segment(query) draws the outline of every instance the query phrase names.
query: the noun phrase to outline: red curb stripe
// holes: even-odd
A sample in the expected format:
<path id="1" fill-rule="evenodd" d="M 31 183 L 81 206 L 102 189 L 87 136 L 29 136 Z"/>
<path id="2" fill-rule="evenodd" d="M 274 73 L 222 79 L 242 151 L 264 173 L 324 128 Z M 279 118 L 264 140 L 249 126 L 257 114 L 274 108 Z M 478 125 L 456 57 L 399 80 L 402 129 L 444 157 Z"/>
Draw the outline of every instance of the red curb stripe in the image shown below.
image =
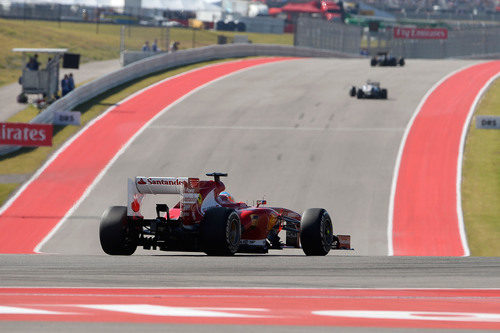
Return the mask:
<path id="1" fill-rule="evenodd" d="M 490 79 L 500 72 L 500 61 L 493 61 L 469 67 L 449 77 L 430 94 L 413 123 L 404 147 L 399 170 L 394 201 L 392 237 L 393 241 L 394 255 L 437 256 L 462 256 L 466 254 L 460 235 L 460 223 L 457 211 L 457 171 L 462 131 L 468 117 L 470 108 L 480 91 Z"/>
<path id="2" fill-rule="evenodd" d="M 83 132 L 50 163 L 37 178 L 33 180 L 0 216 L 0 253 L 33 253 L 34 249 L 59 222 L 80 198 L 84 192 L 118 152 L 147 122 L 164 109 L 190 92 L 214 80 L 243 69 L 262 64 L 285 60 L 291 58 L 257 58 L 219 64 L 206 67 L 171 78 L 146 90 L 112 109 Z"/>
<path id="3" fill-rule="evenodd" d="M 448 289 L 254 289 L 242 288 L 226 289 L 204 288 L 158 289 L 60 288 L 0 288 L 0 305 L 5 307 L 0 313 L 0 321 L 102 322 L 116 322 L 237 325 L 312 326 L 393 327 L 475 329 L 500 329 L 499 299 L 500 290 Z M 21 310 L 50 311 L 50 313 L 8 313 L 8 310 Z M 212 314 L 225 314 L 218 317 Z"/>

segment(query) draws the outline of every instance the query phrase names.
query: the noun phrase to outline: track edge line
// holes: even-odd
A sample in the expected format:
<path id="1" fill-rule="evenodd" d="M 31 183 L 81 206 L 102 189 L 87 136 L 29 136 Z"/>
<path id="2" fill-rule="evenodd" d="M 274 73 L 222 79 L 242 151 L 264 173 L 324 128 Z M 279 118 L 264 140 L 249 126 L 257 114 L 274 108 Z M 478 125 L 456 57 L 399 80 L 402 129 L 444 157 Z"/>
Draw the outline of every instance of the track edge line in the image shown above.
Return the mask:
<path id="1" fill-rule="evenodd" d="M 500 72 L 490 78 L 480 90 L 473 102 L 469 110 L 466 120 L 462 129 L 458 158 L 457 159 L 457 168 L 456 191 L 457 215 L 459 223 L 459 231 L 464 252 L 463 257 L 470 256 L 470 251 L 467 240 L 464 217 L 463 218 L 462 199 L 461 192 L 463 164 L 463 156 L 465 148 L 466 138 L 469 131 L 469 128 L 472 118 L 481 99 L 494 81 L 500 77 Z"/>

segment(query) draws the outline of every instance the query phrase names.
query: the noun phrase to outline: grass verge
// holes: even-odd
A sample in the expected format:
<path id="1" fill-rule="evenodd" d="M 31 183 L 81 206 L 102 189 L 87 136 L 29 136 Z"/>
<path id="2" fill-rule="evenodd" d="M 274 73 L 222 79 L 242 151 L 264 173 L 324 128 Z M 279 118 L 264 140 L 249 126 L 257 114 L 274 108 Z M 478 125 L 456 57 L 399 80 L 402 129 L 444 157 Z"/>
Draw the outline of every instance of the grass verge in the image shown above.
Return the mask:
<path id="1" fill-rule="evenodd" d="M 472 256 L 500 256 L 500 134 L 500 130 L 494 130 L 476 129 L 474 120 L 470 126 L 465 147 L 463 167 L 462 192 L 462 204 L 469 246 Z M 491 86 L 480 103 L 475 113 L 477 115 L 493 115 L 500 116 L 500 79 L 497 79 Z"/>
<path id="2" fill-rule="evenodd" d="M 11 193 L 21 185 L 22 184 L 16 183 L 7 183 L 5 184 L 0 184 L 0 203 L 3 204 L 7 199 Z"/>
<path id="3" fill-rule="evenodd" d="M 98 30 L 96 24 L 85 23 L 26 20 L 12 20 L 0 19 L 0 78 L 0 85 L 17 81 L 23 66 L 21 54 L 11 52 L 12 48 L 26 47 L 35 48 L 68 48 L 70 52 L 81 54 L 81 62 L 115 59 L 119 57 L 120 45 L 121 26 L 112 24 L 99 24 Z M 161 49 L 166 49 L 167 37 L 171 41 L 179 41 L 181 49 L 211 45 L 217 43 L 217 35 L 232 37 L 236 34 L 246 34 L 253 43 L 282 44 L 293 45 L 293 34 L 274 34 L 238 33 L 188 29 L 184 28 L 170 28 L 168 35 L 166 28 L 155 27 L 127 26 L 124 34 L 125 48 L 129 50 L 139 50 L 146 40 L 152 41 L 156 38 Z M 47 60 L 47 55 L 38 55 L 43 68 Z"/>
<path id="4" fill-rule="evenodd" d="M 55 151 L 66 141 L 80 130 L 90 121 L 102 113 L 111 106 L 119 102 L 135 92 L 166 78 L 197 68 L 216 63 L 227 61 L 233 59 L 223 59 L 221 60 L 209 61 L 176 68 L 152 74 L 122 85 L 108 91 L 85 103 L 78 106 L 73 109 L 81 112 L 81 126 L 54 126 L 53 143 L 52 147 L 25 147 L 13 153 L 0 157 L 0 175 L 24 175 L 34 173 L 48 158 L 51 154 Z M 29 107 L 15 115 L 8 120 L 10 122 L 27 122 L 37 114 L 38 110 L 34 107 Z M 4 203 L 8 196 L 16 189 L 19 184 L 0 184 L 0 205 Z M 4 192 L 5 196 L 1 196 Z"/>

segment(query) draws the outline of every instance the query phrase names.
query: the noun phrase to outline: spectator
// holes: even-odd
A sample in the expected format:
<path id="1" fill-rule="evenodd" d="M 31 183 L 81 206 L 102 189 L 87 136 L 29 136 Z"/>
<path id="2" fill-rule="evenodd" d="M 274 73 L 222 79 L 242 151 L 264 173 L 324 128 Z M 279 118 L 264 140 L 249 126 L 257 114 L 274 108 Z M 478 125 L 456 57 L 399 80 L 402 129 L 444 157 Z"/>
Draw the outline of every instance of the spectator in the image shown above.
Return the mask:
<path id="1" fill-rule="evenodd" d="M 69 87 L 70 86 L 68 74 L 67 76 L 66 74 L 61 82 L 62 97 L 63 96 L 64 96 L 70 92 Z"/>
<path id="2" fill-rule="evenodd" d="M 154 41 L 152 45 L 152 48 L 151 48 L 153 52 L 157 52 L 158 50 L 157 39 L 154 39 Z"/>
<path id="3" fill-rule="evenodd" d="M 36 53 L 34 56 L 33 70 L 38 70 L 39 68 L 40 63 L 38 61 L 38 56 Z"/>
<path id="4" fill-rule="evenodd" d="M 150 52 L 151 50 L 151 49 L 149 45 L 149 41 L 146 41 L 142 47 L 142 51 L 145 52 Z"/>
<path id="5" fill-rule="evenodd" d="M 75 87 L 73 75 L 71 72 L 68 77 L 68 85 L 69 91 L 67 92 L 73 91 Z"/>
<path id="6" fill-rule="evenodd" d="M 27 69 L 35 71 L 39 69 L 39 65 L 40 63 L 38 61 L 38 55 L 36 54 L 32 57 L 30 57 L 28 62 L 26 66 Z"/>
<path id="7" fill-rule="evenodd" d="M 175 40 L 172 44 L 171 48 L 171 52 L 174 52 L 178 50 L 179 49 L 179 45 L 180 43 L 176 41 Z"/>

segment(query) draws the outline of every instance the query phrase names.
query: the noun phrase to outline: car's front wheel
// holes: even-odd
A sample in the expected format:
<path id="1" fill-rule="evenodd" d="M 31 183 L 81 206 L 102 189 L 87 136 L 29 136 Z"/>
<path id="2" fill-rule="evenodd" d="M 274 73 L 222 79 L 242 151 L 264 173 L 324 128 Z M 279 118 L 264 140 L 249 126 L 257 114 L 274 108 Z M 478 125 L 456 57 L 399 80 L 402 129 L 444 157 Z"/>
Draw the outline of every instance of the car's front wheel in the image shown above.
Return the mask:
<path id="1" fill-rule="evenodd" d="M 138 236 L 127 216 L 127 208 L 123 206 L 113 206 L 105 211 L 101 219 L 99 234 L 101 246 L 104 252 L 110 255 L 131 255 L 136 251 L 138 240 Z"/>
<path id="2" fill-rule="evenodd" d="M 333 233 L 333 227 L 331 218 L 325 209 L 317 208 L 310 209 L 307 209 L 302 216 L 301 223 L 300 239 L 304 253 L 308 256 L 323 256 L 327 255 L 332 247 L 335 237 Z"/>
<path id="3" fill-rule="evenodd" d="M 387 89 L 382 89 L 381 92 L 381 98 L 383 99 L 387 99 L 388 97 Z"/>

